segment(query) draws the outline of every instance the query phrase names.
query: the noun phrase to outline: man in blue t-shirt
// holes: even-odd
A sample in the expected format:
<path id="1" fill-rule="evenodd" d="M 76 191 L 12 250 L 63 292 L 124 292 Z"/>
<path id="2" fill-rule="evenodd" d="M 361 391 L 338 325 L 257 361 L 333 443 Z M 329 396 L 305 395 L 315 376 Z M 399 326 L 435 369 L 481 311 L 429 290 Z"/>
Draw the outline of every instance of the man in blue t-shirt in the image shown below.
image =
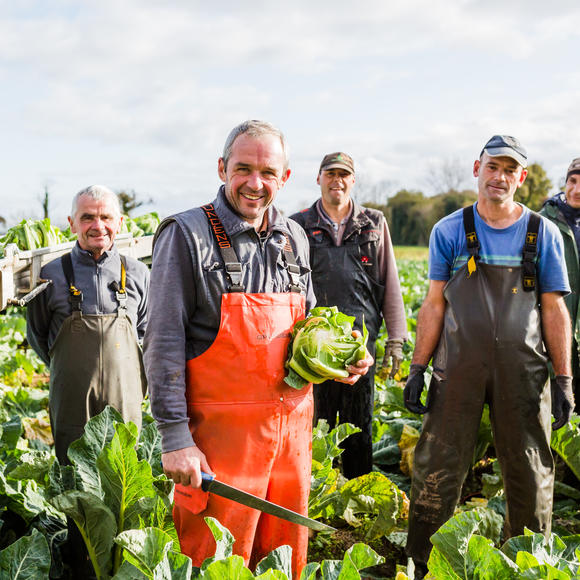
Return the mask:
<path id="1" fill-rule="evenodd" d="M 546 534 L 550 532 L 554 471 L 550 445 L 550 431 L 567 423 L 574 405 L 570 364 L 570 320 L 563 298 L 569 291 L 562 239 L 556 227 L 514 200 L 514 193 L 526 181 L 527 153 L 516 138 L 497 134 L 486 143 L 472 170 L 478 184 L 478 203 L 449 215 L 434 226 L 429 245 L 429 290 L 418 316 L 416 344 L 411 369 L 404 391 L 405 404 L 412 412 L 425 413 L 422 434 L 415 451 L 407 552 L 415 561 L 416 579 L 425 576 L 431 546 L 429 538 L 453 513 L 472 459 L 484 404 L 489 404 L 495 447 L 503 475 L 507 507 L 505 537 L 523 533 L 524 527 Z M 425 405 L 421 402 L 425 369 L 433 356 L 433 372 Z M 548 384 L 548 357 L 557 375 L 552 396 Z M 550 408 L 556 420 L 550 426 Z"/>

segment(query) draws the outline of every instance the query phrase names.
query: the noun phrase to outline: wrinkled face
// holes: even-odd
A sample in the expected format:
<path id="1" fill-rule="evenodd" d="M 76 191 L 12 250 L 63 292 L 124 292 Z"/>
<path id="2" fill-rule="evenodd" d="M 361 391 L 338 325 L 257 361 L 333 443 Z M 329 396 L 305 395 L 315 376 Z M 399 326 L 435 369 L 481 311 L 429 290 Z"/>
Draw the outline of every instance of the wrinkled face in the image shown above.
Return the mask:
<path id="1" fill-rule="evenodd" d="M 121 228 L 122 218 L 114 201 L 108 196 L 97 200 L 83 194 L 78 200 L 76 215 L 68 218 L 72 232 L 77 234 L 79 244 L 82 249 L 91 252 L 97 260 L 104 252 L 112 247 L 115 238 Z"/>
<path id="2" fill-rule="evenodd" d="M 317 182 L 320 186 L 322 199 L 327 205 L 338 206 L 342 206 L 349 202 L 351 192 L 354 186 L 356 176 L 345 169 L 339 168 L 331 168 L 320 172 L 317 178 Z"/>
<path id="3" fill-rule="evenodd" d="M 516 191 L 524 182 L 527 175 L 527 170 L 523 169 L 516 161 L 509 157 L 490 157 L 485 151 L 480 159 L 475 161 L 473 171 L 474 176 L 478 178 L 478 189 L 480 201 L 489 201 L 495 203 L 502 203 L 513 198 Z"/>
<path id="4" fill-rule="evenodd" d="M 266 134 L 254 137 L 242 133 L 233 143 L 231 154 L 226 168 L 223 158 L 218 159 L 218 173 L 225 185 L 225 195 L 233 209 L 246 221 L 258 229 L 262 224 L 264 214 L 269 206 L 274 202 L 278 190 L 282 188 L 290 175 L 290 169 L 284 170 L 285 157 L 280 138 L 274 135 Z"/>
<path id="5" fill-rule="evenodd" d="M 565 187 L 565 194 L 567 203 L 572 207 L 577 209 L 580 208 L 580 175 L 574 174 L 569 176 L 566 182 Z"/>

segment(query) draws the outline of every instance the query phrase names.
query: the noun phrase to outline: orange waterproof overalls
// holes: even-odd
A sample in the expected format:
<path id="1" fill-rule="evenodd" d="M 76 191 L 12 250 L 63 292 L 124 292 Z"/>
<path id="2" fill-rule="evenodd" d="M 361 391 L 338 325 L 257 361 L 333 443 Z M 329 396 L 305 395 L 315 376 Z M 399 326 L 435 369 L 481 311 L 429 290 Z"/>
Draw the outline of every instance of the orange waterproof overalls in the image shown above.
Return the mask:
<path id="1" fill-rule="evenodd" d="M 222 295 L 220 327 L 216 339 L 203 354 L 187 362 L 187 400 L 191 431 L 196 443 L 204 453 L 217 479 L 260 497 L 306 515 L 310 488 L 311 456 L 312 386 L 297 391 L 284 383 L 284 364 L 293 324 L 305 316 L 305 297 L 296 292 L 248 294 L 236 290 L 234 282 L 229 292 Z M 234 553 L 241 555 L 251 568 L 273 549 L 288 543 L 293 549 L 293 574 L 297 579 L 306 562 L 308 529 L 198 489 L 176 485 L 174 518 L 182 552 L 190 556 L 196 567 L 215 553 L 215 540 L 203 518 L 213 517 L 230 530 L 235 539 Z M 233 276 L 228 268 L 235 258 L 230 244 L 224 259 L 231 280 Z"/>

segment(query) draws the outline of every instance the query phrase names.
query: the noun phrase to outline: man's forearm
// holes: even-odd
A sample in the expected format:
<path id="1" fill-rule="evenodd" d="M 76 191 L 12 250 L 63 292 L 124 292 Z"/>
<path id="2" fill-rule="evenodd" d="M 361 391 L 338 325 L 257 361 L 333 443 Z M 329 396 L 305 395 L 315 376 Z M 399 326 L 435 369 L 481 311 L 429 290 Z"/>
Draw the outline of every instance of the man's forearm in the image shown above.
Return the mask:
<path id="1" fill-rule="evenodd" d="M 543 339 L 547 349 L 554 371 L 556 375 L 571 375 L 571 341 L 572 343 L 570 317 L 564 301 L 563 297 L 557 293 L 544 293 L 541 297 L 541 312 Z"/>
<path id="2" fill-rule="evenodd" d="M 431 359 L 433 353 L 439 341 L 443 325 L 444 310 L 430 303 L 425 302 L 421 308 L 418 315 L 416 338 L 416 343 L 412 359 L 413 364 L 427 365 Z"/>
<path id="3" fill-rule="evenodd" d="M 428 293 L 418 315 L 416 338 L 416 343 L 412 360 L 413 364 L 427 365 L 429 362 L 440 338 L 443 326 L 446 304 L 443 293 L 445 282 L 431 280 Z"/>

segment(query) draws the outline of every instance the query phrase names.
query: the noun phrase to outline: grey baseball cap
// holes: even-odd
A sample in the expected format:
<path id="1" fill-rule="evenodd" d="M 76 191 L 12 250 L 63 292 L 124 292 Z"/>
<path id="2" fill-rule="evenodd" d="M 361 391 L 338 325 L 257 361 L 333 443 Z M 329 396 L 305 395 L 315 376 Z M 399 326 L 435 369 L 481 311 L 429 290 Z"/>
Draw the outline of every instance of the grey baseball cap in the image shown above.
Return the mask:
<path id="1" fill-rule="evenodd" d="M 482 150 L 480 156 L 485 152 L 491 157 L 498 157 L 503 156 L 512 158 L 525 169 L 527 166 L 527 153 L 525 149 L 517 139 L 508 135 L 494 135 L 485 145 Z"/>

